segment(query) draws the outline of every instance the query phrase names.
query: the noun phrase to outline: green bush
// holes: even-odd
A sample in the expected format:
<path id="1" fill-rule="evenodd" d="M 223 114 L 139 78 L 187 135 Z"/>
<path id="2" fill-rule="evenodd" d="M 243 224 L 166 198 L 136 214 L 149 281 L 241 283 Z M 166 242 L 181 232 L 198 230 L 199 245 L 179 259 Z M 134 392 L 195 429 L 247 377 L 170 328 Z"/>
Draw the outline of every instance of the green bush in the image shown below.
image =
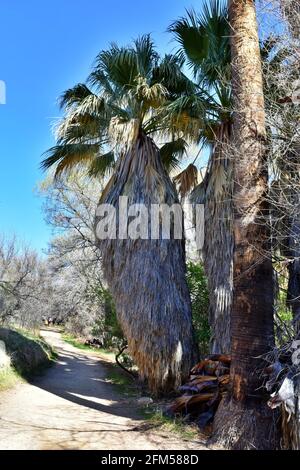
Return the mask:
<path id="1" fill-rule="evenodd" d="M 293 315 L 291 309 L 289 309 L 287 305 L 287 301 L 288 283 L 289 275 L 287 267 L 283 267 L 281 263 L 275 263 L 274 267 L 276 275 L 276 282 L 275 309 L 275 330 L 276 344 L 280 347 L 286 344 L 290 339 L 293 335 Z"/>
<path id="2" fill-rule="evenodd" d="M 198 344 L 200 354 L 205 356 L 209 351 L 209 343 L 211 334 L 210 331 L 208 316 L 209 308 L 209 296 L 207 282 L 202 264 L 190 262 L 187 265 L 187 280 L 190 292 L 192 307 L 192 314 L 196 340 Z"/>
<path id="3" fill-rule="evenodd" d="M 101 285 L 99 285 L 95 292 L 102 306 L 103 311 L 104 315 L 96 321 L 92 331 L 92 335 L 101 338 L 104 348 L 117 347 L 122 346 L 125 341 L 123 333 L 117 318 L 116 310 L 113 299 L 109 291 Z"/>

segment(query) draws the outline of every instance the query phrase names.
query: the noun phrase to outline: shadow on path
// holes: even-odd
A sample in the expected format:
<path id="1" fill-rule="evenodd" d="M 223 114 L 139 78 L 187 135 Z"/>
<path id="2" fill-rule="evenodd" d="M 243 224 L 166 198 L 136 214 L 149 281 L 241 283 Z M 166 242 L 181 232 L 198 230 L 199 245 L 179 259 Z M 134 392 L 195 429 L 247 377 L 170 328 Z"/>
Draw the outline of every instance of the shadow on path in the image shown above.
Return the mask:
<path id="1" fill-rule="evenodd" d="M 116 392 L 115 387 L 106 381 L 106 375 L 109 369 L 110 365 L 97 356 L 86 355 L 79 350 L 57 338 L 57 333 L 55 333 L 56 342 L 52 343 L 58 355 L 54 365 L 46 374 L 34 379 L 31 384 L 69 401 L 85 407 L 105 413 L 129 418 L 137 420 L 142 419 L 138 412 L 133 410 L 129 399 L 121 396 Z M 47 331 L 45 335 L 48 342 L 51 337 L 51 332 Z"/>

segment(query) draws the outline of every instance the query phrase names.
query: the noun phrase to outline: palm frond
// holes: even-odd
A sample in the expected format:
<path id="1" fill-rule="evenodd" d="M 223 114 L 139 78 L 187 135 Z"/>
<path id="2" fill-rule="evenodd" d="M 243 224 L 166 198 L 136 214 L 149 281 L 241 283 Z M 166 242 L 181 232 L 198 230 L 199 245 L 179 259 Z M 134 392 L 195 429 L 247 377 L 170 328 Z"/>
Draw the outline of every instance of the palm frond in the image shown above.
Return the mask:
<path id="1" fill-rule="evenodd" d="M 167 171 L 178 168 L 181 160 L 186 153 L 188 144 L 184 139 L 180 138 L 166 143 L 160 148 L 160 153 L 163 164 Z"/>
<path id="2" fill-rule="evenodd" d="M 150 79 L 152 75 L 152 71 L 158 62 L 159 56 L 155 49 L 153 41 L 149 33 L 140 37 L 134 41 L 134 48 L 136 55 L 137 66 L 138 74 L 143 77 Z"/>
<path id="3" fill-rule="evenodd" d="M 59 144 L 68 143 L 75 143 L 82 140 L 95 139 L 99 139 L 101 133 L 101 129 L 107 124 L 107 120 L 102 120 L 97 116 L 86 113 L 86 114 L 72 116 L 68 116 L 62 119 L 57 126 L 55 130 L 56 139 Z"/>
<path id="4" fill-rule="evenodd" d="M 154 83 L 151 87 L 143 77 L 138 77 L 137 81 L 135 94 L 138 100 L 143 103 L 143 105 L 146 110 L 150 108 L 159 108 L 166 100 L 168 94 L 168 90 L 163 84 L 159 83 Z"/>
<path id="5" fill-rule="evenodd" d="M 116 96 L 115 95 L 115 88 L 111 82 L 110 81 L 109 77 L 100 69 L 95 68 L 97 69 L 93 70 L 88 77 L 87 82 L 94 88 L 105 96 L 105 95 L 111 98 Z"/>
<path id="6" fill-rule="evenodd" d="M 177 52 L 180 57 L 186 58 L 188 65 L 193 69 L 195 77 L 197 77 L 199 83 L 204 80 L 211 85 L 216 81 L 228 81 L 228 77 L 230 73 L 230 45 L 229 40 L 230 34 L 228 20 L 228 13 L 226 3 L 221 0 L 211 0 L 204 2 L 202 7 L 202 11 L 199 15 L 193 10 L 186 10 L 186 16 L 176 21 L 169 27 L 180 47 L 179 51 Z"/>
<path id="7" fill-rule="evenodd" d="M 56 128 L 56 137 L 57 145 L 51 148 L 42 163 L 43 170 L 55 164 L 57 174 L 65 172 L 81 163 L 90 167 L 90 174 L 104 173 L 119 155 L 133 145 L 139 135 L 143 134 L 165 138 L 170 135 L 172 140 L 162 147 L 162 157 L 167 168 L 175 167 L 181 159 L 187 145 L 183 138 L 197 140 L 205 116 L 206 98 L 200 89 L 181 71 L 182 61 L 178 56 L 167 55 L 161 62 L 149 34 L 140 37 L 129 46 L 121 47 L 114 43 L 106 50 L 100 52 L 96 59 L 92 73 L 88 77 L 88 86 L 81 83 L 63 93 L 60 103 L 65 110 L 65 115 Z M 114 148 L 115 156 L 110 152 Z"/>
<path id="8" fill-rule="evenodd" d="M 186 196 L 193 189 L 197 186 L 198 180 L 198 171 L 196 166 L 192 164 L 189 164 L 187 168 L 177 175 L 177 176 L 173 178 L 173 180 L 178 187 L 179 192 L 182 197 Z"/>
<path id="9" fill-rule="evenodd" d="M 45 154 L 48 156 L 41 162 L 41 167 L 44 171 L 48 169 L 55 165 L 56 165 L 55 173 L 55 177 L 57 177 L 63 173 L 72 169 L 79 165 L 90 163 L 95 156 L 99 153 L 100 149 L 99 144 L 86 144 L 78 143 L 76 144 L 57 145 L 50 148 Z"/>
<path id="10" fill-rule="evenodd" d="M 91 93 L 86 97 L 79 103 L 77 105 L 72 114 L 74 115 L 93 114 L 97 115 L 102 114 L 106 112 L 109 112 L 109 108 L 107 108 L 105 99 L 100 96 L 100 97 L 93 93 Z"/>
<path id="11" fill-rule="evenodd" d="M 59 99 L 59 104 L 61 109 L 64 108 L 68 110 L 74 106 L 78 105 L 89 96 L 93 93 L 91 91 L 84 83 L 80 83 L 69 89 L 64 92 Z"/>
<path id="12" fill-rule="evenodd" d="M 105 174 L 109 171 L 114 168 L 115 163 L 115 159 L 114 152 L 110 151 L 105 154 L 95 156 L 95 157 L 92 161 L 89 167 L 89 171 L 88 172 L 89 176 L 94 177 L 105 176 Z"/>
<path id="13" fill-rule="evenodd" d="M 179 95 L 184 94 L 195 93 L 195 86 L 193 82 L 183 73 L 182 69 L 184 61 L 176 55 L 166 55 L 163 59 L 153 71 L 153 75 L 152 80 L 156 83 L 161 83 L 167 88 L 170 98 L 178 97 Z"/>
<path id="14" fill-rule="evenodd" d="M 127 90 L 134 87 L 135 79 L 138 75 L 138 69 L 135 51 L 131 48 L 120 47 L 116 44 L 113 43 L 110 49 L 105 51 L 101 51 L 96 60 L 96 65 L 93 72 L 100 72 L 109 77 L 110 81 L 122 89 Z"/>
<path id="15" fill-rule="evenodd" d="M 168 129 L 176 135 L 181 133 L 194 141 L 198 139 L 200 131 L 203 127 L 206 117 L 207 107 L 207 103 L 206 99 L 198 95 L 189 95 L 187 96 L 182 96 L 165 106 L 164 111 L 164 116 L 163 121 L 166 129 Z"/>
<path id="16" fill-rule="evenodd" d="M 208 38 L 203 29 L 199 27 L 197 15 L 194 10 L 186 11 L 187 16 L 179 19 L 173 22 L 168 29 L 174 36 L 181 48 L 177 53 L 181 59 L 182 58 L 186 57 L 190 66 L 191 67 L 200 66 L 203 60 L 207 57 L 208 51 Z"/>

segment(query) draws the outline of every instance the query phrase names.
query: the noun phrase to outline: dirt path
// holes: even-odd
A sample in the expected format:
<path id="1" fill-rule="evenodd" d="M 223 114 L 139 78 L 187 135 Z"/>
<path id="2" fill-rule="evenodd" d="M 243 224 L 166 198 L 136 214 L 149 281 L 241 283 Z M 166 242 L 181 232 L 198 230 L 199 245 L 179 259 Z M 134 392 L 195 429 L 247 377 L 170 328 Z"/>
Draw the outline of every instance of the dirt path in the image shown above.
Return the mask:
<path id="1" fill-rule="evenodd" d="M 168 435 L 154 429 L 146 430 L 138 413 L 135 401 L 119 396 L 114 387 L 105 381 L 106 368 L 95 355 L 84 352 L 64 342 L 58 332 L 44 331 L 43 335 L 48 342 L 53 345 L 58 353 L 57 363 L 31 384 L 23 383 L 13 389 L 0 394 L 0 449 L 96 449 L 145 449 L 150 450 L 169 449 L 167 450 L 205 449 L 204 442 L 188 441 Z"/>

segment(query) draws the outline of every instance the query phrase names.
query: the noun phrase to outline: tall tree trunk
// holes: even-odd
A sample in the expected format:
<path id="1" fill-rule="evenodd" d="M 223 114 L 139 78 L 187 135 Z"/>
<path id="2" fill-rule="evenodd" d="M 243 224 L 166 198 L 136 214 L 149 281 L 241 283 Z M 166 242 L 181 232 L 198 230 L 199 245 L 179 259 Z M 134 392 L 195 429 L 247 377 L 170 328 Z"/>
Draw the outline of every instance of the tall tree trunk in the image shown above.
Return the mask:
<path id="1" fill-rule="evenodd" d="M 103 272 L 115 301 L 118 318 L 128 342 L 129 350 L 139 369 L 140 376 L 147 380 L 152 391 L 157 394 L 164 393 L 176 388 L 188 375 L 195 354 L 193 335 L 190 297 L 185 276 L 185 257 L 184 240 L 176 239 L 171 231 L 171 239 L 162 239 L 162 235 L 157 239 L 115 239 L 99 241 L 102 256 Z M 162 165 L 158 149 L 150 138 L 141 134 L 132 148 L 120 158 L 118 167 L 102 199 L 101 203 L 109 203 L 119 210 L 119 196 L 128 196 L 128 205 L 139 203 L 146 206 L 150 215 L 151 204 L 165 204 L 170 206 L 178 201 L 175 188 Z M 149 219 L 149 235 L 151 232 L 150 217 Z"/>
<path id="2" fill-rule="evenodd" d="M 270 351 L 274 344 L 273 317 L 273 277 L 270 253 L 270 234 L 266 196 L 268 180 L 266 158 L 265 140 L 266 136 L 261 62 L 254 0 L 229 0 L 229 13 L 232 32 L 231 40 L 232 58 L 232 77 L 234 112 L 233 121 L 234 189 L 234 227 L 233 304 L 231 320 L 232 338 L 231 352 L 232 356 L 231 374 L 232 394 L 228 403 L 223 402 L 217 414 L 215 422 L 216 432 L 228 447 L 244 449 L 268 449 L 276 446 L 276 432 L 273 425 L 273 416 L 268 408 L 263 392 L 261 375 L 263 364 L 262 355 Z"/>

